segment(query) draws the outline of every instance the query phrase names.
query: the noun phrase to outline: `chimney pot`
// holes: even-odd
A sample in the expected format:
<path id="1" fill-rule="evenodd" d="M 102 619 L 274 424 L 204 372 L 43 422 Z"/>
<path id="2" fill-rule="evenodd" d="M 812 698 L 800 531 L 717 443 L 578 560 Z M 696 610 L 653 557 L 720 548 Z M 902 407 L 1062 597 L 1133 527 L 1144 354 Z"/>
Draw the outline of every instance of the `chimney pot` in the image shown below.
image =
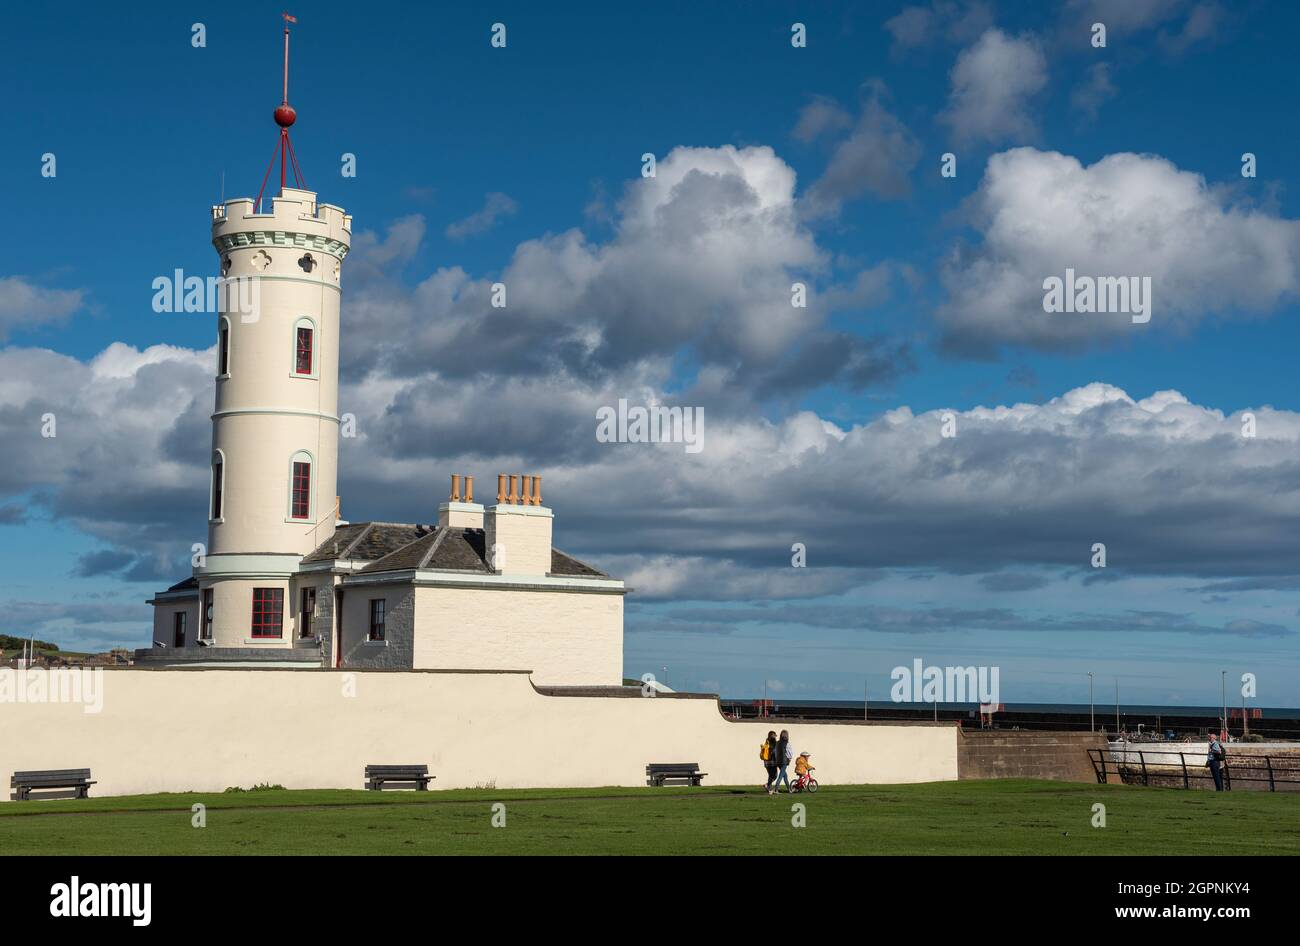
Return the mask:
<path id="1" fill-rule="evenodd" d="M 507 499 L 508 504 L 519 504 L 518 481 L 519 477 L 516 473 L 509 476 L 509 484 L 510 490 Z"/>
<path id="2" fill-rule="evenodd" d="M 460 502 L 460 476 L 457 474 L 451 474 L 451 490 L 449 498 L 450 502 Z"/>
<path id="3" fill-rule="evenodd" d="M 506 502 L 506 478 L 505 474 L 498 474 L 498 489 L 497 500 L 498 504 Z"/>
<path id="4" fill-rule="evenodd" d="M 521 475 L 521 495 L 520 500 L 522 505 L 532 505 L 532 477 L 528 475 Z"/>
<path id="5" fill-rule="evenodd" d="M 538 506 L 542 505 L 542 497 L 541 488 L 542 478 L 540 474 L 533 477 L 533 504 Z"/>
<path id="6" fill-rule="evenodd" d="M 465 475 L 465 503 L 473 503 L 473 475 Z"/>

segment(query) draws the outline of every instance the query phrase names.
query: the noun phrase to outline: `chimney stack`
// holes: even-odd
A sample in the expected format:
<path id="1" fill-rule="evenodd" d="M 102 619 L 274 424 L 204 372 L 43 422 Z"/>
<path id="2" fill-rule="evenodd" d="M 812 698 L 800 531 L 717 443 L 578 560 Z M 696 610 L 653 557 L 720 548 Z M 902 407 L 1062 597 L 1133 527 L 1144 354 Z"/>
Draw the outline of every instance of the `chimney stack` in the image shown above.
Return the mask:
<path id="1" fill-rule="evenodd" d="M 542 504 L 541 476 L 522 474 L 498 474 L 498 503 L 486 511 L 484 526 L 488 559 L 499 574 L 541 577 L 549 574 L 551 565 L 553 512 Z"/>
<path id="2" fill-rule="evenodd" d="M 438 528 L 484 528 L 484 507 L 473 502 L 473 476 L 464 474 L 464 495 L 462 500 L 461 486 L 462 474 L 451 474 L 451 491 L 448 500 L 439 506 Z"/>

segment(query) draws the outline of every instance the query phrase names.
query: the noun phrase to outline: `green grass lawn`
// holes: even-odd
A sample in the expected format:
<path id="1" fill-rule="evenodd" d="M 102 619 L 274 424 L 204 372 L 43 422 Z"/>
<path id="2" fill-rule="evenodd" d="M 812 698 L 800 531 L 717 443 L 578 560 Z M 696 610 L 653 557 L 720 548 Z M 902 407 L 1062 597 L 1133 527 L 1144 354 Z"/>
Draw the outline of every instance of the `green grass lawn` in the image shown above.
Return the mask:
<path id="1" fill-rule="evenodd" d="M 0 854 L 980 854 L 1300 854 L 1300 794 L 1222 793 L 1020 780 L 931 783 L 914 785 L 825 787 L 816 795 L 770 797 L 755 788 L 598 789 L 395 792 L 270 790 L 235 794 L 172 794 L 0 804 Z M 206 828 L 191 827 L 191 805 L 206 804 Z M 806 804 L 806 828 L 792 828 L 792 803 Z M 1091 827 L 1093 804 L 1106 805 L 1106 828 Z M 493 804 L 506 805 L 506 827 L 491 826 Z"/>

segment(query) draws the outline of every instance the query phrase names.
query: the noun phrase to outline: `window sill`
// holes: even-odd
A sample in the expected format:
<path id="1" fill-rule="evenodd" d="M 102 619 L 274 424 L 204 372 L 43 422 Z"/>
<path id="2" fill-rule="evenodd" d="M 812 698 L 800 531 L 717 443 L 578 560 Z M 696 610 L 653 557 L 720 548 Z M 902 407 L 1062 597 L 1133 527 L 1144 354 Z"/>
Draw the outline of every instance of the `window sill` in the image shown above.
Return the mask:
<path id="1" fill-rule="evenodd" d="M 248 645 L 265 644 L 284 644 L 284 637 L 256 637 L 254 638 L 248 638 L 244 639 L 244 643 Z"/>
<path id="2" fill-rule="evenodd" d="M 224 524 L 224 517 L 219 518 L 209 518 L 209 524 Z"/>
<path id="3" fill-rule="evenodd" d="M 368 639 L 362 642 L 363 646 L 370 646 L 387 647 L 389 642 L 385 639 L 379 640 Z"/>

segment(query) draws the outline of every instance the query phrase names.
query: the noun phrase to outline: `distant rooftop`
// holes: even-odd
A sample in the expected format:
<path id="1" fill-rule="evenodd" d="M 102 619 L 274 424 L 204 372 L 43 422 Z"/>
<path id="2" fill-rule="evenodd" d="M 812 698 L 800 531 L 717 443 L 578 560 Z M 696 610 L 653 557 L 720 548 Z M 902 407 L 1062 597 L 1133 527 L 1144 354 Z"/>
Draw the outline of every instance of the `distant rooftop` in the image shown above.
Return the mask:
<path id="1" fill-rule="evenodd" d="M 361 572 L 370 573 L 418 569 L 485 574 L 494 574 L 487 561 L 484 529 L 381 522 L 362 522 L 340 526 L 333 536 L 303 559 L 303 564 L 339 561 L 368 562 Z M 609 579 L 607 574 L 565 553 L 552 548 L 550 575 Z"/>

